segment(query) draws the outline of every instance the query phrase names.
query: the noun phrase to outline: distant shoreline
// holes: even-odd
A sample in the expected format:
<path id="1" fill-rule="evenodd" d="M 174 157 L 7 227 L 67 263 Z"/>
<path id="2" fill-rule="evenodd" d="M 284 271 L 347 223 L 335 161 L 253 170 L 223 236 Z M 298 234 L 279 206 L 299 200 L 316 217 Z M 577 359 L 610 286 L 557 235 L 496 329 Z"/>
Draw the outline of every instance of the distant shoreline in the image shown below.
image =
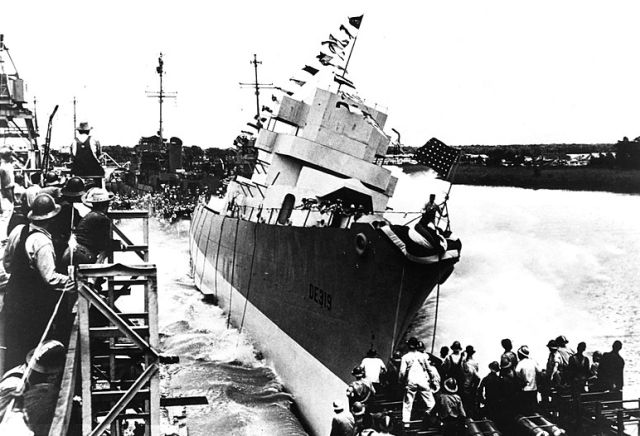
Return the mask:
<path id="1" fill-rule="evenodd" d="M 532 167 L 512 167 L 469 165 L 459 165 L 455 172 L 453 183 L 460 184 L 482 186 L 500 186 L 517 187 L 529 189 L 552 189 L 582 191 L 603 191 L 617 193 L 640 194 L 640 170 L 630 170 L 590 167 L 542 167 L 537 174 Z M 429 168 L 421 165 L 408 165 L 403 167 L 403 171 L 408 174 L 425 170 Z"/>

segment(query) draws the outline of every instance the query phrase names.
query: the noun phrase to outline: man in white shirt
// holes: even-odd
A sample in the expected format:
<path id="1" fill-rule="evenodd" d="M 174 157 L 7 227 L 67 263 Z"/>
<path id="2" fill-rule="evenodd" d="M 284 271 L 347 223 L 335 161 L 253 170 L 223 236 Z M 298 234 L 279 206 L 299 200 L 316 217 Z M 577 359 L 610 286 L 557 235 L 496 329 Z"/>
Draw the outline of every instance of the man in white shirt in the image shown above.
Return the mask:
<path id="1" fill-rule="evenodd" d="M 402 419 L 405 426 L 408 426 L 410 420 L 414 400 L 417 393 L 420 394 L 427 408 L 426 414 L 429 414 L 435 405 L 435 400 L 433 395 L 439 388 L 439 376 L 437 370 L 430 364 L 426 354 L 417 351 L 418 341 L 415 337 L 411 337 L 407 343 L 409 350 L 402 358 L 399 375 L 401 383 L 403 382 L 406 386 L 405 394 L 403 402 Z"/>
<path id="2" fill-rule="evenodd" d="M 529 357 L 529 351 L 528 346 L 524 345 L 519 348 L 517 353 L 519 361 L 515 369 L 515 373 L 522 386 L 520 394 L 520 413 L 526 416 L 536 413 L 538 405 L 538 396 L 537 377 L 540 372 L 537 362 Z"/>
<path id="3" fill-rule="evenodd" d="M 373 385 L 377 392 L 380 386 L 381 381 L 381 377 L 386 371 L 386 367 L 382 359 L 379 358 L 375 349 L 371 348 L 367 353 L 366 357 L 362 361 L 360 366 L 364 368 L 365 374 L 365 379 L 369 380 Z"/>

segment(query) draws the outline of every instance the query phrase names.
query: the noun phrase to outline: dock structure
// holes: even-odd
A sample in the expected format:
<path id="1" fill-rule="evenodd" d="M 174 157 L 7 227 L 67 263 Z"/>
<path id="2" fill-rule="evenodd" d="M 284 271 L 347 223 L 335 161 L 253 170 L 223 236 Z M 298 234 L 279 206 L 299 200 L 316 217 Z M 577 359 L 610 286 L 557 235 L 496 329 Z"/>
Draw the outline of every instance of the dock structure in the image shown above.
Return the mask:
<path id="1" fill-rule="evenodd" d="M 136 253 L 142 262 L 126 265 L 115 261 L 114 253 L 110 253 L 107 263 L 79 265 L 76 269 L 76 284 L 78 293 L 77 316 L 70 333 L 66 370 L 61 383 L 56 411 L 49 434 L 54 435 L 80 434 L 95 436 L 106 434 L 122 436 L 126 426 L 144 422 L 145 436 L 160 435 L 160 410 L 159 367 L 160 363 L 158 321 L 157 284 L 157 268 L 149 262 L 149 234 L 148 227 L 149 213 L 145 211 L 120 211 L 110 213 L 112 219 L 141 219 L 143 223 L 142 244 L 136 244 L 116 225 L 112 223 L 112 236 L 117 235 L 123 242 L 122 250 Z M 117 299 L 128 294 L 136 303 L 126 305 L 133 310 L 125 311 L 116 306 Z M 72 399 L 79 394 L 83 400 L 80 405 Z"/>
<path id="2" fill-rule="evenodd" d="M 623 436 L 640 433 L 640 399 L 623 400 L 621 391 L 609 391 L 605 392 L 595 392 L 552 395 L 550 408 L 557 417 L 559 424 L 566 428 L 569 435 L 592 435 Z"/>

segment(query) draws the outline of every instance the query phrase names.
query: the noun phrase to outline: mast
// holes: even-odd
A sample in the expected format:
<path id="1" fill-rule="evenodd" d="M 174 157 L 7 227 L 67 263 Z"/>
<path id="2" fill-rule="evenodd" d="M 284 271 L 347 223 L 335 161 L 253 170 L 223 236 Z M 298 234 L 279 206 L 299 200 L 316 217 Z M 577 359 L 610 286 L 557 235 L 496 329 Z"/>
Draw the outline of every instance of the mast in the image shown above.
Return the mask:
<path id="1" fill-rule="evenodd" d="M 260 108 L 259 96 L 260 94 L 259 89 L 273 89 L 273 83 L 269 83 L 263 84 L 259 83 L 258 78 L 258 64 L 262 64 L 262 61 L 257 61 L 257 54 L 253 54 L 253 60 L 249 62 L 254 65 L 254 73 L 255 81 L 252 83 L 244 83 L 240 82 L 241 87 L 254 87 L 255 91 L 256 101 L 256 112 L 255 119 L 259 121 L 261 109 Z"/>
<path id="2" fill-rule="evenodd" d="M 159 76 L 159 92 L 155 93 L 148 93 L 148 96 L 152 98 L 158 98 L 159 102 L 159 125 L 158 134 L 160 141 L 160 145 L 164 145 L 163 128 L 163 105 L 164 99 L 169 98 L 176 98 L 176 92 L 164 92 L 163 84 L 164 66 L 163 55 L 161 51 L 158 60 L 158 66 L 156 67 L 156 71 Z"/>
<path id="3" fill-rule="evenodd" d="M 73 102 L 73 136 L 75 139 L 76 133 L 77 122 L 76 113 L 76 98 L 74 95 Z"/>

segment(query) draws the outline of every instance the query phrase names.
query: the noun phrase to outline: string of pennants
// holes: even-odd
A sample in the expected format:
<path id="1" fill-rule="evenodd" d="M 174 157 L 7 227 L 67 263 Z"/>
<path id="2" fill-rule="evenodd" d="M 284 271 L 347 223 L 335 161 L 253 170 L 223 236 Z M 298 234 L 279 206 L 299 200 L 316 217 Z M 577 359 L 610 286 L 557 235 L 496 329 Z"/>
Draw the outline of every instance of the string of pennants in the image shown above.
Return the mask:
<path id="1" fill-rule="evenodd" d="M 367 110 L 362 108 L 367 106 L 358 96 L 343 91 L 339 91 L 339 95 L 342 97 L 342 101 L 336 102 L 336 108 L 343 108 L 351 113 L 359 115 L 379 133 L 390 140 L 392 140 L 390 136 L 384 132 L 382 128 L 377 121 Z"/>
<path id="2" fill-rule="evenodd" d="M 336 83 L 355 89 L 355 85 L 346 76 L 347 49 L 352 48 L 357 36 L 357 32 L 362 24 L 363 15 L 353 17 L 348 17 L 348 25 L 340 25 L 338 32 L 334 34 L 330 34 L 327 39 L 321 42 L 321 49 L 319 53 L 316 57 L 317 65 L 306 65 L 300 70 L 310 75 L 314 76 L 326 67 L 332 68 L 333 78 Z M 304 86 L 308 81 L 293 77 L 288 80 L 299 86 Z"/>
<path id="3" fill-rule="evenodd" d="M 312 65 L 305 64 L 301 71 L 313 77 L 317 74 L 328 67 L 332 69 L 333 79 L 336 83 L 355 89 L 353 82 L 346 77 L 346 55 L 347 49 L 352 48 L 355 41 L 363 19 L 363 15 L 347 18 L 347 25 L 341 24 L 337 33 L 329 35 L 327 39 L 321 42 L 321 50 L 315 58 L 317 62 Z M 259 131 L 273 111 L 268 105 L 262 105 L 260 116 L 256 115 L 253 121 L 247 123 L 247 126 Z M 363 104 L 358 97 L 345 93 L 345 95 L 349 95 L 353 103 L 350 107 L 352 112 L 357 113 L 359 109 L 357 101 Z M 382 130 L 376 121 L 369 113 L 365 119 L 381 133 L 388 137 Z M 298 86 L 302 87 L 307 83 L 307 79 L 301 79 L 293 77 L 288 80 Z M 290 97 L 294 92 L 281 87 L 275 87 L 273 88 Z M 271 103 L 279 104 L 280 100 L 276 94 L 272 94 Z M 250 137 L 255 134 L 250 131 L 244 129 L 242 133 Z"/>

